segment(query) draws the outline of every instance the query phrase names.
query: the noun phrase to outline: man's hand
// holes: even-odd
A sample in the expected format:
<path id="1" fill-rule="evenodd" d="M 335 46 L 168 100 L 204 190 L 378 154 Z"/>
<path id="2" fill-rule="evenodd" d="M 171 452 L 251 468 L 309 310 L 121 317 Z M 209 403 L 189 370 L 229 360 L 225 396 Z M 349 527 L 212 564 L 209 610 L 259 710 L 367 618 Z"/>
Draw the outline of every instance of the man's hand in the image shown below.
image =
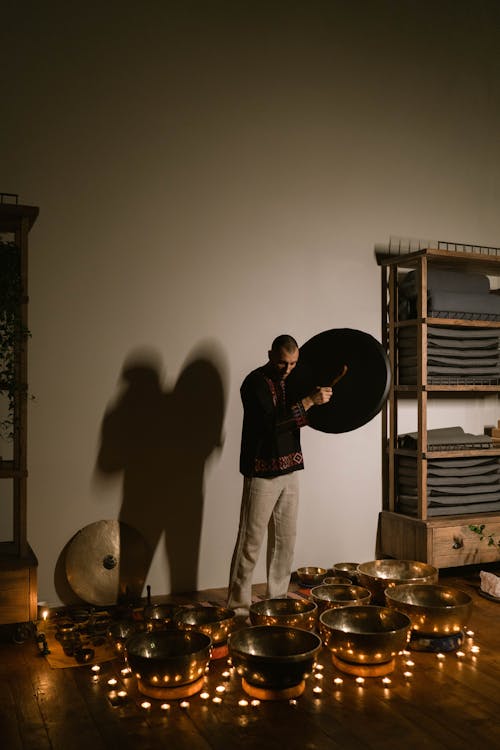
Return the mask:
<path id="1" fill-rule="evenodd" d="M 302 401 L 303 406 L 306 411 L 310 408 L 315 405 L 320 405 L 325 404 L 329 402 L 332 396 L 332 392 L 333 392 L 331 387 L 322 387 L 318 386 L 309 396 L 305 397 Z"/>

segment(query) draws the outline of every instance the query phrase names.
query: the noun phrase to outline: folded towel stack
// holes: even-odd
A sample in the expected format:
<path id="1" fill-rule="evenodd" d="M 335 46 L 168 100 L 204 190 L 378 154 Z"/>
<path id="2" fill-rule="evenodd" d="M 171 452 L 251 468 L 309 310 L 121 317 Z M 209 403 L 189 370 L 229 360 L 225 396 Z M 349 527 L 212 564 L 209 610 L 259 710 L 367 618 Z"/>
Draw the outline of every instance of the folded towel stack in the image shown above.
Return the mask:
<path id="1" fill-rule="evenodd" d="M 427 460 L 427 515 L 432 516 L 462 514 L 495 511 L 500 510 L 500 456 L 485 457 L 470 457 L 431 459 Z M 489 436 L 466 434 L 461 426 L 428 431 L 428 446 L 434 450 L 460 450 L 493 447 L 493 441 Z M 398 495 L 398 511 L 410 515 L 417 515 L 418 498 L 417 487 L 417 458 L 400 456 L 398 460 L 397 473 Z M 416 448 L 417 433 L 409 433 L 398 438 L 401 447 Z"/>

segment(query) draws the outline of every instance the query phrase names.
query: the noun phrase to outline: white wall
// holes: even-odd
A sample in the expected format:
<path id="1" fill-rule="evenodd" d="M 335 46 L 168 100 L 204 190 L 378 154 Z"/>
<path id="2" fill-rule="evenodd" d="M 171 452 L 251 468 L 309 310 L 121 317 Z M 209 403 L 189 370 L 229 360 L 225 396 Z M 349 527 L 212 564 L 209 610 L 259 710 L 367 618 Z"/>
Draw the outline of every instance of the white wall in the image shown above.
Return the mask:
<path id="1" fill-rule="evenodd" d="M 2 10 L 2 86 L 1 191 L 20 193 L 22 203 L 40 205 L 40 216 L 31 234 L 30 281 L 30 388 L 35 397 L 30 408 L 29 453 L 29 540 L 39 558 L 39 598 L 54 603 L 61 599 L 53 579 L 62 550 L 78 529 L 97 520 L 118 518 L 122 500 L 121 474 L 105 478 L 94 473 L 102 419 L 117 393 L 122 366 L 139 349 L 149 350 L 163 368 L 163 389 L 172 390 L 185 362 L 201 347 L 218 366 L 226 393 L 223 448 L 213 453 L 206 470 L 198 587 L 225 586 L 238 520 L 241 482 L 237 468 L 241 414 L 238 389 L 243 375 L 264 360 L 271 338 L 286 330 L 302 341 L 327 328 L 349 326 L 380 336 L 379 272 L 373 248 L 393 234 L 500 245 L 498 3 L 481 0 L 330 2 L 154 1 L 97 3 L 23 2 Z M 335 436 L 304 430 L 305 457 L 296 565 L 331 565 L 334 561 L 374 559 L 377 517 L 381 504 L 379 417 L 356 432 Z M 472 414 L 461 402 L 435 407 L 429 427 L 459 424 L 478 431 L 497 418 L 494 404 L 480 402 Z M 171 578 L 163 548 L 158 547 L 147 579 L 156 595 L 170 591 Z M 165 504 L 183 506 L 182 488 L 165 494 Z M 262 560 L 255 580 L 265 580 Z M 181 394 L 190 414 L 190 393 Z M 196 422 L 186 426 L 196 435 Z"/>

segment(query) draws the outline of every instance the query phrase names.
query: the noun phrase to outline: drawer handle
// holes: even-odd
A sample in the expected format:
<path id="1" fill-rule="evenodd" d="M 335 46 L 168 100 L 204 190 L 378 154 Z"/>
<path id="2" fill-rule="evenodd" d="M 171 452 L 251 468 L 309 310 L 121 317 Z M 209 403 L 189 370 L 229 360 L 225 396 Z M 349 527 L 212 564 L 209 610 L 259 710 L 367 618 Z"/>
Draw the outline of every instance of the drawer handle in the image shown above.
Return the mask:
<path id="1" fill-rule="evenodd" d="M 452 546 L 453 549 L 460 549 L 464 547 L 464 542 L 462 538 L 454 537 L 454 542 Z"/>

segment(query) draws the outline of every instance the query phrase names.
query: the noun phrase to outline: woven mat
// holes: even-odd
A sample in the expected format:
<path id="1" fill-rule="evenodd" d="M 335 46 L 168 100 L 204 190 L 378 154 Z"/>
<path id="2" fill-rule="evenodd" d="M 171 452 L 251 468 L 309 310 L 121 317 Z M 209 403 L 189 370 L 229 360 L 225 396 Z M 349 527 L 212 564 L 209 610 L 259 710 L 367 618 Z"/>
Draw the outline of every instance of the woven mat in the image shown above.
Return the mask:
<path id="1" fill-rule="evenodd" d="M 88 647 L 94 649 L 94 657 L 89 661 L 81 664 L 72 656 L 67 656 L 64 651 L 60 643 L 55 637 L 55 627 L 47 626 L 44 631 L 50 653 L 45 657 L 52 668 L 63 668 L 84 666 L 88 667 L 92 665 L 112 660 L 117 658 L 111 645 L 107 640 L 103 645 L 97 646 L 93 646 L 89 643 Z M 87 648 L 86 643 L 83 647 Z"/>

